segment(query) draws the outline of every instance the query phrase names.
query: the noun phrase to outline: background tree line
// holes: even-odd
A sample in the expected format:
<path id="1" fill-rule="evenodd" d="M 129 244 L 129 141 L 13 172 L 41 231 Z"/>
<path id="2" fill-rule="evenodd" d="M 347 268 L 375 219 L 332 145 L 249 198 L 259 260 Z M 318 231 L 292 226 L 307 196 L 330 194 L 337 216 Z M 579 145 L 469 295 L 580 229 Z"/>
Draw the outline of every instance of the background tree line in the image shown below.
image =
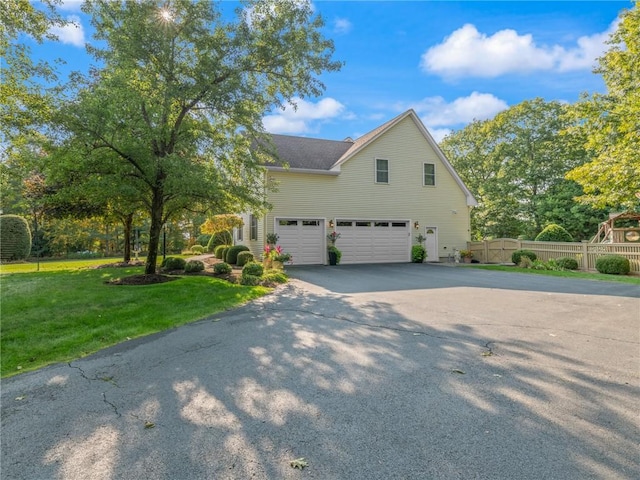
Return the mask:
<path id="1" fill-rule="evenodd" d="M 441 147 L 459 174 L 477 198 L 479 204 L 471 213 L 471 233 L 473 239 L 508 237 L 532 239 L 549 223 L 562 225 L 576 240 L 589 239 L 596 233 L 598 224 L 606 219 L 609 211 L 640 210 L 640 15 L 637 5 L 623 13 L 617 29 L 608 42 L 610 48 L 599 60 L 595 72 L 601 74 L 607 89 L 605 94 L 584 95 L 574 105 L 534 98 L 511 107 L 488 120 L 474 121 L 466 127 L 447 136 L 441 143 Z"/>

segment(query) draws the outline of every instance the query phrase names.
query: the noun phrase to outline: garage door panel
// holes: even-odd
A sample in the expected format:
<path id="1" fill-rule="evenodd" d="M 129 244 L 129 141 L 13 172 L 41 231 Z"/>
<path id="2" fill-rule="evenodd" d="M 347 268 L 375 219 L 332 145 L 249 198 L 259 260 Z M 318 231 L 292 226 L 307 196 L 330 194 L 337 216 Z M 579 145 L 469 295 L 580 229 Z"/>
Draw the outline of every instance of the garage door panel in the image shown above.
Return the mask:
<path id="1" fill-rule="evenodd" d="M 341 235 L 337 245 L 342 252 L 342 263 L 378 263 L 405 262 L 409 261 L 409 240 L 410 234 L 409 223 L 405 221 L 390 221 L 383 220 L 379 221 L 359 220 L 338 220 L 336 229 Z"/>
<path id="2" fill-rule="evenodd" d="M 325 260 L 324 249 L 324 227 L 323 220 L 311 219 L 278 219 L 276 222 L 276 232 L 279 236 L 278 243 L 284 251 L 292 254 L 294 264 L 323 264 Z"/>

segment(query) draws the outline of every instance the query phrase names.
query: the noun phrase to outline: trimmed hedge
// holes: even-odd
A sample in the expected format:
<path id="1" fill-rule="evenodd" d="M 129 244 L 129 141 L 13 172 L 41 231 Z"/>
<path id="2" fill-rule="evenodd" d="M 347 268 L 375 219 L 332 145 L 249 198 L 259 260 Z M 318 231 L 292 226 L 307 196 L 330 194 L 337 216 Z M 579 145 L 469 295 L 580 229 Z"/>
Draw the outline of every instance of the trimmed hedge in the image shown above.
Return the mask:
<path id="1" fill-rule="evenodd" d="M 204 253 L 204 248 L 202 245 L 194 244 L 191 248 L 191 253 L 198 255 L 200 255 Z"/>
<path id="2" fill-rule="evenodd" d="M 576 259 L 571 257 L 561 257 L 557 259 L 556 258 L 556 262 L 557 266 L 563 269 L 568 270 L 577 270 L 578 268 L 578 263 Z"/>
<path id="3" fill-rule="evenodd" d="M 219 245 L 215 247 L 214 254 L 217 259 L 222 259 L 223 257 L 223 252 L 225 248 L 229 248 L 229 246 L 227 245 Z"/>
<path id="4" fill-rule="evenodd" d="M 243 251 L 249 251 L 249 248 L 245 245 L 237 245 L 230 247 L 226 254 L 225 261 L 230 264 L 237 264 L 237 258 L 239 253 Z"/>
<path id="5" fill-rule="evenodd" d="M 238 254 L 237 259 L 237 265 L 239 266 L 243 266 L 249 263 L 254 261 L 254 256 L 251 252 L 247 251 L 243 251 Z"/>
<path id="6" fill-rule="evenodd" d="M 607 274 L 627 275 L 630 271 L 630 261 L 624 256 L 611 254 L 599 257 L 596 261 L 596 268 L 600 273 Z"/>
<path id="7" fill-rule="evenodd" d="M 512 262 L 516 265 L 520 265 L 521 259 L 523 256 L 528 258 L 533 262 L 537 259 L 537 255 L 532 251 L 523 249 L 519 250 L 517 250 L 512 253 L 512 257 L 511 258 Z"/>
<path id="8" fill-rule="evenodd" d="M 221 251 L 221 255 L 220 259 L 224 261 L 222 262 L 228 263 L 227 260 L 227 254 L 228 252 L 231 247 L 229 246 L 225 246 Z"/>
<path id="9" fill-rule="evenodd" d="M 252 262 L 245 265 L 242 270 L 242 276 L 252 276 L 261 277 L 264 272 L 264 268 L 262 264 L 256 262 Z"/>
<path id="10" fill-rule="evenodd" d="M 232 271 L 232 267 L 228 264 L 224 262 L 220 263 L 215 264 L 213 269 L 215 274 L 230 274 Z"/>
<path id="11" fill-rule="evenodd" d="M 561 226 L 557 224 L 549 224 L 536 236 L 535 241 L 556 242 L 572 242 L 573 238 L 569 232 Z"/>
<path id="12" fill-rule="evenodd" d="M 177 257 L 166 257 L 161 264 L 161 268 L 162 268 L 166 271 L 185 270 L 186 262 L 184 259 Z"/>
<path id="13" fill-rule="evenodd" d="M 193 273 L 200 272 L 204 271 L 205 267 L 204 263 L 202 261 L 198 260 L 192 260 L 187 262 L 184 269 L 186 273 Z"/>
<path id="14" fill-rule="evenodd" d="M 23 260 L 29 256 L 32 246 L 32 236 L 27 221 L 22 217 L 15 215 L 2 215 L 0 218 L 0 260 L 4 261 Z"/>

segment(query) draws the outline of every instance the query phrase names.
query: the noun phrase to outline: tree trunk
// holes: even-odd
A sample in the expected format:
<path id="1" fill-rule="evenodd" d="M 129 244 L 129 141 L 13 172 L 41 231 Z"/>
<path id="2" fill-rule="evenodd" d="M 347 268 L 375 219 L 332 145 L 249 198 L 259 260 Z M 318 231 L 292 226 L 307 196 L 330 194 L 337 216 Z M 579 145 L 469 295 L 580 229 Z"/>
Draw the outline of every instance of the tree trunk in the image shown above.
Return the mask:
<path id="1" fill-rule="evenodd" d="M 122 219 L 123 226 L 124 246 L 124 256 L 123 261 L 127 263 L 131 261 L 131 237 L 133 217 L 133 213 L 125 215 Z"/>
<path id="2" fill-rule="evenodd" d="M 149 237 L 149 241 L 147 258 L 145 266 L 145 274 L 155 274 L 160 236 L 163 225 L 163 208 L 164 210 L 163 193 L 162 188 L 154 188 L 153 193 L 151 213 L 151 223 Z"/>

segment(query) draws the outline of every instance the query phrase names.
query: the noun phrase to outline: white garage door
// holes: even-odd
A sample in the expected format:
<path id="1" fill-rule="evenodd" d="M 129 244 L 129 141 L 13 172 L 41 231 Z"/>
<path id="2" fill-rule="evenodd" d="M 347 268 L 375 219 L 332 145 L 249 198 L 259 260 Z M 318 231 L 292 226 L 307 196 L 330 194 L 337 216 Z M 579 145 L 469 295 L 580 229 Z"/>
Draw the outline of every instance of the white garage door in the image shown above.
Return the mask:
<path id="1" fill-rule="evenodd" d="M 410 229 L 408 221 L 375 220 L 336 220 L 336 229 L 341 235 L 335 245 L 342 253 L 341 263 L 382 263 L 405 262 L 410 261 Z"/>
<path id="2" fill-rule="evenodd" d="M 279 237 L 278 244 L 282 247 L 284 252 L 290 253 L 294 264 L 325 264 L 324 237 L 324 221 L 317 219 L 276 219 L 275 230 Z"/>

